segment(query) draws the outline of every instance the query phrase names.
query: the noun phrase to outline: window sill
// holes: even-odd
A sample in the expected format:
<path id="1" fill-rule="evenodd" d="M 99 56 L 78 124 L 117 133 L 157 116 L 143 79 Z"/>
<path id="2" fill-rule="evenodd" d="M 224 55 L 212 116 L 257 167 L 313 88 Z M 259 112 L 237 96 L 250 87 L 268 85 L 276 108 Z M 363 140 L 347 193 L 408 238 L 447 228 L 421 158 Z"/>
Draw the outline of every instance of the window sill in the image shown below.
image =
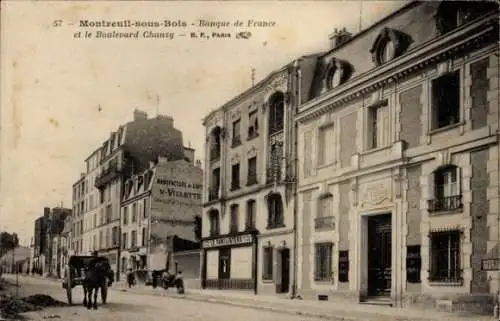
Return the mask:
<path id="1" fill-rule="evenodd" d="M 383 150 L 391 148 L 391 144 L 388 144 L 390 145 L 380 147 L 372 148 L 368 148 L 359 154 L 362 156 L 366 156 Z"/>
<path id="2" fill-rule="evenodd" d="M 459 214 L 463 213 L 463 207 L 460 208 L 452 210 L 433 211 L 427 211 L 429 212 L 429 216 L 435 216 L 450 215 Z"/>
<path id="3" fill-rule="evenodd" d="M 465 122 L 463 121 L 461 121 L 454 124 L 438 128 L 430 130 L 427 134 L 432 135 L 447 131 L 457 127 L 459 127 L 465 124 Z"/>
<path id="4" fill-rule="evenodd" d="M 334 166 L 337 164 L 337 161 L 332 161 L 334 162 L 330 162 L 325 164 L 319 164 L 317 167 L 317 169 L 321 169 L 329 167 Z"/>
<path id="5" fill-rule="evenodd" d="M 316 285 L 330 285 L 334 284 L 333 280 L 316 280 L 314 281 Z"/>
<path id="6" fill-rule="evenodd" d="M 447 281 L 430 281 L 428 282 L 429 286 L 439 286 L 444 287 L 448 286 L 451 287 L 458 287 L 463 286 L 464 283 L 462 279 L 461 281 L 445 282 Z"/>
<path id="7" fill-rule="evenodd" d="M 248 141 L 249 141 L 253 140 L 259 136 L 258 134 L 253 134 L 255 135 L 248 135 L 247 140 Z"/>
<path id="8" fill-rule="evenodd" d="M 269 230 L 283 228 L 287 227 L 284 225 L 286 224 L 281 224 L 279 225 L 270 225 L 265 228 Z"/>

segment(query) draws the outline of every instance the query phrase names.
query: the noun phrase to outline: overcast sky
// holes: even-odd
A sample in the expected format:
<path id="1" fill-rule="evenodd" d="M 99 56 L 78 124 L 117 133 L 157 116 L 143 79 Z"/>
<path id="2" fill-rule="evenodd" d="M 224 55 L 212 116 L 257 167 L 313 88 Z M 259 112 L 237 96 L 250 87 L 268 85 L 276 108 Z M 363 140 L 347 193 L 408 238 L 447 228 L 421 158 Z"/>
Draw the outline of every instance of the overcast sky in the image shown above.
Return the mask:
<path id="1" fill-rule="evenodd" d="M 133 109 L 140 108 L 153 117 L 157 113 L 173 116 L 175 127 L 183 131 L 185 144 L 196 148 L 198 158 L 205 142 L 201 120 L 209 111 L 218 107 L 251 85 L 251 67 L 255 68 L 257 81 L 299 56 L 329 49 L 328 36 L 336 28 L 346 27 L 349 31 L 357 32 L 359 28 L 361 3 L 354 1 L 315 1 L 199 2 L 67 1 L 36 1 L 2 1 L 1 144 L 0 229 L 18 233 L 23 243 L 33 235 L 35 219 L 42 214 L 44 206 L 55 207 L 62 202 L 65 207 L 71 207 L 72 186 L 85 166 L 84 159 L 106 139 L 119 125 L 132 119 Z M 199 19 L 229 21 L 263 20 L 276 22 L 276 28 L 251 28 L 252 36 L 249 40 L 194 40 L 187 37 L 170 39 L 74 39 L 81 19 L 98 20 L 186 20 L 189 24 Z M 362 29 L 403 5 L 403 1 L 363 1 L 362 6 Z M 53 27 L 54 20 L 62 20 L 62 27 Z M 190 27 L 187 31 L 204 31 Z M 180 29 L 165 30 L 179 33 Z"/>

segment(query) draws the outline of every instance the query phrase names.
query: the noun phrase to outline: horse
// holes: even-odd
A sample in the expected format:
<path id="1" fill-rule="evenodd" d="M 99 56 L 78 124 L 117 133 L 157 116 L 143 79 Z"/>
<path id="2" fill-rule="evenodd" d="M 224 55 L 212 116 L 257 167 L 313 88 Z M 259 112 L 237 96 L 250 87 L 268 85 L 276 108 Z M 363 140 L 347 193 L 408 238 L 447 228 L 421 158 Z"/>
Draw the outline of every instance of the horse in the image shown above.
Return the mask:
<path id="1" fill-rule="evenodd" d="M 97 309 L 97 295 L 99 288 L 102 295 L 103 288 L 107 287 L 107 283 L 113 282 L 110 277 L 110 267 L 106 262 L 95 260 L 88 266 L 83 280 L 84 298 L 83 305 L 87 307 L 87 309 Z M 93 302 L 91 301 L 93 296 Z"/>

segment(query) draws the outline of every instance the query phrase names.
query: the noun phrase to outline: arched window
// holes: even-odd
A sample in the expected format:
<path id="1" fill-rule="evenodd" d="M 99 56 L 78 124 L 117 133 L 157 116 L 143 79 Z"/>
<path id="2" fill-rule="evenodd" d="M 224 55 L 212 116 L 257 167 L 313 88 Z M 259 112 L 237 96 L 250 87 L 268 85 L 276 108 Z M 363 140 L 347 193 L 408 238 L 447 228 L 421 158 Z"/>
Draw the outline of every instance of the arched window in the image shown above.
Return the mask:
<path id="1" fill-rule="evenodd" d="M 238 232 L 239 222 L 239 207 L 237 204 L 233 204 L 230 208 L 230 233 L 236 233 Z"/>
<path id="2" fill-rule="evenodd" d="M 218 125 L 211 131 L 209 139 L 210 145 L 210 160 L 213 161 L 220 159 L 221 151 L 221 129 Z"/>
<path id="3" fill-rule="evenodd" d="M 272 135 L 279 132 L 283 130 L 284 122 L 284 110 L 285 98 L 283 93 L 279 91 L 273 94 L 269 99 L 269 113 L 268 117 L 269 131 L 268 129 L 269 135 Z"/>
<path id="4" fill-rule="evenodd" d="M 268 203 L 268 229 L 284 227 L 284 219 L 283 206 L 282 199 L 280 194 L 275 193 L 269 196 L 267 201 Z"/>
<path id="5" fill-rule="evenodd" d="M 447 211 L 456 210 L 462 207 L 462 203 L 460 177 L 460 168 L 454 165 L 448 165 L 438 168 L 434 173 L 434 199 L 430 201 L 429 207 L 429 211 L 433 212 L 440 211 Z"/>

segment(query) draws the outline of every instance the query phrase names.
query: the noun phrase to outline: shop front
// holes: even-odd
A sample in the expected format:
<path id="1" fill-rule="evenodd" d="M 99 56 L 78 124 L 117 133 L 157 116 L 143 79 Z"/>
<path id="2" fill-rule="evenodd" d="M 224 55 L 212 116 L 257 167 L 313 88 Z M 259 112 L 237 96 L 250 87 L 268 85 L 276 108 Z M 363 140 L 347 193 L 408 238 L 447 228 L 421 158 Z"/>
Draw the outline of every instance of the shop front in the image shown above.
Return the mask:
<path id="1" fill-rule="evenodd" d="M 252 290 L 256 291 L 257 277 L 257 252 L 256 231 L 244 232 L 230 235 L 211 237 L 207 238 L 202 241 L 202 252 L 203 257 L 202 268 L 202 288 L 215 289 L 229 289 Z"/>

